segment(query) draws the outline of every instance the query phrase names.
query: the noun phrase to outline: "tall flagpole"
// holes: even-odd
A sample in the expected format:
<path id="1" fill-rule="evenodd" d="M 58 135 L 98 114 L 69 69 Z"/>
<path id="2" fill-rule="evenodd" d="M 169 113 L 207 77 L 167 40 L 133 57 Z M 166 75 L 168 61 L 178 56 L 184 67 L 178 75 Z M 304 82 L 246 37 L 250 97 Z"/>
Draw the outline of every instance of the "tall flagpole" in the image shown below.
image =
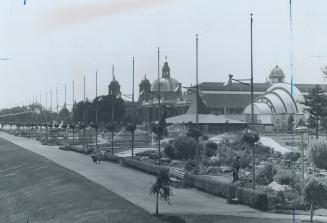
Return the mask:
<path id="1" fill-rule="evenodd" d="M 97 150 L 98 146 L 98 113 L 97 109 L 98 105 L 97 90 L 97 86 L 98 88 L 97 84 L 98 74 L 96 69 L 96 91 L 95 104 L 96 102 L 95 107 L 95 122 L 96 134 L 95 139 L 96 145 L 95 149 Z"/>
<path id="2" fill-rule="evenodd" d="M 133 56 L 133 61 L 132 65 L 133 63 L 132 76 L 132 128 L 133 128 L 131 133 L 132 135 L 132 160 L 134 157 L 134 128 L 135 124 L 134 105 L 134 78 L 135 62 L 134 58 Z"/>
<path id="3" fill-rule="evenodd" d="M 197 131 L 199 128 L 199 110 L 198 106 L 199 94 L 198 77 L 198 34 L 196 34 L 196 125 Z M 196 162 L 196 174 L 198 174 L 198 140 L 199 140 L 197 135 L 196 138 L 196 158 L 195 156 Z"/>

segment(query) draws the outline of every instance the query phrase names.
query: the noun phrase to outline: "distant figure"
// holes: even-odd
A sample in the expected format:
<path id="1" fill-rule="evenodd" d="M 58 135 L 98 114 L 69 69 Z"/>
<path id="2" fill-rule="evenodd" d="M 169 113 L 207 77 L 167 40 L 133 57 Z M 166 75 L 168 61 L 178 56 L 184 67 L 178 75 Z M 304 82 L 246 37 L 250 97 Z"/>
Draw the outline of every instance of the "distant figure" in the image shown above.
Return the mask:
<path id="1" fill-rule="evenodd" d="M 232 166 L 233 170 L 233 182 L 235 182 L 239 180 L 239 175 L 238 177 L 240 166 L 240 156 L 235 157 L 237 158 L 234 157 Z"/>
<path id="2" fill-rule="evenodd" d="M 91 154 L 91 159 L 92 159 L 94 163 L 99 164 L 100 164 L 101 151 L 97 149 Z"/>

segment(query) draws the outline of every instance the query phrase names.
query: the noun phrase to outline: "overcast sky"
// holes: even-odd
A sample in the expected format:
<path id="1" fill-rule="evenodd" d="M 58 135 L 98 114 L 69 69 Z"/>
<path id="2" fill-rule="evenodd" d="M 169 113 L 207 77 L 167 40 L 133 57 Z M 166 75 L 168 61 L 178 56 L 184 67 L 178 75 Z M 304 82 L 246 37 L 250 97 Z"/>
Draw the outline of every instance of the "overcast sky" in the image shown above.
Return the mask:
<path id="1" fill-rule="evenodd" d="M 271 69 L 278 63 L 290 81 L 290 49 L 289 0 L 109 0 L 27 0 L 27 6 L 22 5 L 24 0 L 0 0 L 0 58 L 11 58 L 7 61 L 0 61 L 1 84 L 0 89 L 0 108 L 11 106 L 34 99 L 42 94 L 42 100 L 45 105 L 45 92 L 48 91 L 48 106 L 50 102 L 50 90 L 53 90 L 53 105 L 55 105 L 55 88 L 59 89 L 59 103 L 63 105 L 64 95 L 64 85 L 67 84 L 67 103 L 72 103 L 72 81 L 75 80 L 75 90 L 76 100 L 81 100 L 83 96 L 83 74 L 87 78 L 86 96 L 92 99 L 95 95 L 95 71 L 98 70 L 98 94 L 106 94 L 108 85 L 112 78 L 111 71 L 112 63 L 116 68 L 116 79 L 120 82 L 123 94 L 131 94 L 132 84 L 132 57 L 135 56 L 135 93 L 138 94 L 138 85 L 145 75 L 152 81 L 157 77 L 157 45 L 161 48 L 161 64 L 167 55 L 171 70 L 171 76 L 186 85 L 195 84 L 195 34 L 199 33 L 199 81 L 221 82 L 227 79 L 228 73 L 233 73 L 238 78 L 248 78 L 250 71 L 250 13 L 254 12 L 254 68 L 255 82 L 264 82 Z M 327 63 L 327 15 L 327 0 L 293 0 L 294 58 L 294 75 L 295 83 L 325 83 L 320 68 Z"/>

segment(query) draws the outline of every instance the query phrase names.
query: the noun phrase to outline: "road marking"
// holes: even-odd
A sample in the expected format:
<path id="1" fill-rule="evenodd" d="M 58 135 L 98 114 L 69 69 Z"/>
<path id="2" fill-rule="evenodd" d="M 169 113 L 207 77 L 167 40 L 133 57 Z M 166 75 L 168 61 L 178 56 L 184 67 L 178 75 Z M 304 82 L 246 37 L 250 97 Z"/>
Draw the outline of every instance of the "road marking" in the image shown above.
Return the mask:
<path id="1" fill-rule="evenodd" d="M 0 170 L 0 173 L 11 171 L 17 169 L 21 168 L 22 167 L 24 166 L 18 166 L 16 167 L 10 168 L 8 169 Z"/>
<path id="2" fill-rule="evenodd" d="M 5 177 L 11 176 L 16 174 L 14 173 L 9 174 L 5 175 Z"/>

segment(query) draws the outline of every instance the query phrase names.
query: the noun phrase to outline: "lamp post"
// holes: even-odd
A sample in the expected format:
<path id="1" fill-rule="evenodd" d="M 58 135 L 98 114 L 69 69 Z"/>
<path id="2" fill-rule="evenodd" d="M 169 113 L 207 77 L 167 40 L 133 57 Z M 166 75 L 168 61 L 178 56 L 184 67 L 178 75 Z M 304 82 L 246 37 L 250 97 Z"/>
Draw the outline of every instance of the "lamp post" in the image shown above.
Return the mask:
<path id="1" fill-rule="evenodd" d="M 254 133 L 254 96 L 253 77 L 253 15 L 251 12 L 250 17 L 250 46 L 251 56 L 250 60 L 251 68 L 251 72 L 250 79 L 234 79 L 232 74 L 229 74 L 229 79 L 225 85 L 227 86 L 231 86 L 233 81 L 246 85 L 250 87 L 251 97 L 251 132 Z M 252 146 L 252 188 L 255 189 L 255 149 L 254 145 L 250 145 Z M 246 83 L 245 81 L 249 82 L 251 83 Z"/>
<path id="2" fill-rule="evenodd" d="M 304 138 L 304 132 L 305 134 L 308 130 L 308 128 L 304 126 L 300 126 L 295 129 L 297 133 L 300 133 L 301 135 L 301 181 L 303 186 L 304 180 L 304 148 L 303 144 Z"/>

